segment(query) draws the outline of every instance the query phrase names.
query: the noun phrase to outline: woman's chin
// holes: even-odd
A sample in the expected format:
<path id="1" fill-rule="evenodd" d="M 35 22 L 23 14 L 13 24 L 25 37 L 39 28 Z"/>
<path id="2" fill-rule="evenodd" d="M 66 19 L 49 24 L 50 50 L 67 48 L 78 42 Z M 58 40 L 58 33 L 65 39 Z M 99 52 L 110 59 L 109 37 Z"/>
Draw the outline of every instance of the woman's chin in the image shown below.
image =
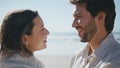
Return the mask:
<path id="1" fill-rule="evenodd" d="M 45 43 L 43 46 L 38 49 L 41 50 L 48 48 L 47 47 L 47 45 Z"/>

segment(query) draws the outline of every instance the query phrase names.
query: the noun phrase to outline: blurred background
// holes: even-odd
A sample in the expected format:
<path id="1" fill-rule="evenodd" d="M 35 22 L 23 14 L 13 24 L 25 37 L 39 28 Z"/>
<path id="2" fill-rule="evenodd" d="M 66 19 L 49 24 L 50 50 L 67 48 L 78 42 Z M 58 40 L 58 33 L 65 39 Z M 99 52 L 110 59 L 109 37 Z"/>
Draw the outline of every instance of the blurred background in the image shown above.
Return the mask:
<path id="1" fill-rule="evenodd" d="M 29 9 L 33 10 L 38 11 L 39 14 L 42 18 L 44 22 L 45 26 L 50 32 L 50 33 L 47 40 L 47 48 L 43 50 L 35 52 L 35 56 L 39 59 L 45 64 L 47 68 L 69 68 L 69 65 L 71 57 L 75 52 L 76 51 L 80 49 L 80 48 L 86 44 L 87 43 L 82 43 L 81 44 L 80 39 L 77 35 L 77 31 L 71 27 L 73 19 L 72 15 L 75 7 L 69 3 L 69 0 L 0 0 L 0 25 L 5 15 L 9 12 L 14 10 L 25 9 Z M 116 13 L 117 11 L 116 17 L 115 24 L 113 32 L 116 39 L 120 42 L 120 9 L 120 0 L 114 0 L 116 5 Z"/>

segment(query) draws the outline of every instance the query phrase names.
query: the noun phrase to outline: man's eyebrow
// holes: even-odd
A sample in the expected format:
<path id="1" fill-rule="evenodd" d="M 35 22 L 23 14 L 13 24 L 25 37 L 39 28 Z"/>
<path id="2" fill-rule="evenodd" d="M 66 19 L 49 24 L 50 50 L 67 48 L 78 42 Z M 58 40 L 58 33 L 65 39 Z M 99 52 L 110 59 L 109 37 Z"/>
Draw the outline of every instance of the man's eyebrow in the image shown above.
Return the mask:
<path id="1" fill-rule="evenodd" d="M 73 16 L 77 16 L 81 14 L 79 11 L 75 11 L 73 14 Z"/>

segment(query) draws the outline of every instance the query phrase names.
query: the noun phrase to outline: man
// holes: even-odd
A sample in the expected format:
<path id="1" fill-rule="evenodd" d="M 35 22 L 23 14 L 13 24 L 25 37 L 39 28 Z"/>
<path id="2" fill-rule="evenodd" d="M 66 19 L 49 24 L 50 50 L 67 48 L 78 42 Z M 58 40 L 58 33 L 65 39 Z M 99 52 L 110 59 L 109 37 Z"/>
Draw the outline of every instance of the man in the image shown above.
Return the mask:
<path id="1" fill-rule="evenodd" d="M 88 42 L 88 43 L 82 50 L 75 53 L 71 61 L 71 63 L 70 68 L 120 68 L 120 45 L 114 38 L 112 32 L 114 25 L 115 16 L 116 14 L 115 9 L 115 5 L 113 0 L 70 0 L 71 3 L 75 5 L 76 9 L 74 12 L 73 17 L 74 15 L 74 20 L 72 26 L 74 29 L 75 27 L 78 32 L 78 34 L 81 39 L 81 42 Z"/>

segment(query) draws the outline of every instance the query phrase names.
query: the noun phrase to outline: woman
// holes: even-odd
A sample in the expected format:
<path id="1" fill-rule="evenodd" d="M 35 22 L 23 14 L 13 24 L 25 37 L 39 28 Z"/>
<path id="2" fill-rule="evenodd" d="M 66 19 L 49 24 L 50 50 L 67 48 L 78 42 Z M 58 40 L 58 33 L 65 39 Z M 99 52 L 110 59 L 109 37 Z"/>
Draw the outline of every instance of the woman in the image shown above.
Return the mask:
<path id="1" fill-rule="evenodd" d="M 33 52 L 39 50 L 46 48 L 46 42 L 47 36 L 49 33 L 49 32 L 44 26 L 44 24 L 42 20 L 38 14 L 39 13 L 29 10 L 18 10 L 20 11 L 15 11 L 11 13 L 8 14 L 4 19 L 2 23 L 1 30 L 1 42 L 0 59 L 0 68 L 45 68 L 45 66 L 33 56 Z"/>

